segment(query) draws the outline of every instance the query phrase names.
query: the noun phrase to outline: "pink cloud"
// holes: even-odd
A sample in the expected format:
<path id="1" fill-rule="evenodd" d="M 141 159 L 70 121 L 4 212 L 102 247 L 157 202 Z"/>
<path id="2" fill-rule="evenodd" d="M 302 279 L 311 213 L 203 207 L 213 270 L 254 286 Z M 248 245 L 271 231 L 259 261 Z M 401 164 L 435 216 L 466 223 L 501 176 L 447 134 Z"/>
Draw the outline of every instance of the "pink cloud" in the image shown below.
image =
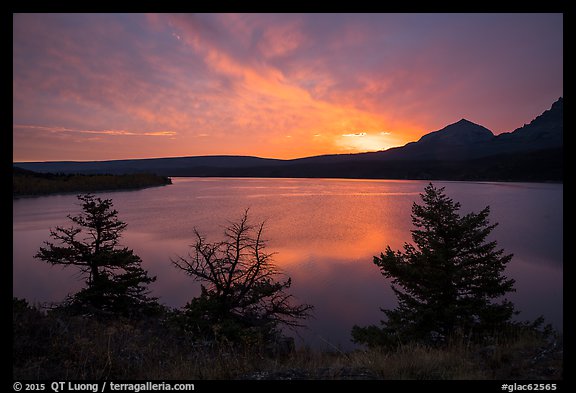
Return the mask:
<path id="1" fill-rule="evenodd" d="M 67 131 L 44 133 L 41 139 L 56 157 L 60 150 L 68 156 L 74 149 L 47 142 L 51 138 L 75 138 L 89 144 L 86 138 L 98 136 L 92 156 L 174 156 L 195 154 L 250 154 L 277 157 L 356 151 L 371 146 L 395 147 L 465 116 L 498 132 L 508 131 L 528 121 L 548 107 L 562 92 L 562 20 L 556 15 L 486 15 L 433 14 L 201 14 L 201 15 L 32 14 L 14 15 L 13 107 L 14 156 L 31 156 L 31 144 L 25 139 L 42 132 L 41 129 L 26 129 L 21 125 L 54 128 L 53 124 Z M 107 138 L 130 138 L 126 146 L 112 145 Z M 366 131 L 366 138 L 348 138 L 347 145 L 341 136 Z M 349 139 L 364 139 L 364 145 L 350 146 Z"/>
<path id="2" fill-rule="evenodd" d="M 15 124 L 13 128 L 20 129 L 26 129 L 49 132 L 52 133 L 68 133 L 91 134 L 111 135 L 128 136 L 151 136 L 172 137 L 178 134 L 173 131 L 161 131 L 139 132 L 124 130 L 91 130 L 60 127 L 55 127 L 31 125 L 23 125 Z"/>

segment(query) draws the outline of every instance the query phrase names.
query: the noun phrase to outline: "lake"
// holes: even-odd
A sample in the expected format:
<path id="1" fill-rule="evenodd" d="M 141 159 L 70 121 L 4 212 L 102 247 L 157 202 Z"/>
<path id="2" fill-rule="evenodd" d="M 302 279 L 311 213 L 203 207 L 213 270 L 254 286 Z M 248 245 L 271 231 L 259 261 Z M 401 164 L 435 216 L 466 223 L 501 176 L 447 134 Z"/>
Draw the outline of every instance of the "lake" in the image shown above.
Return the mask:
<path id="1" fill-rule="evenodd" d="M 389 284 L 371 260 L 389 245 L 395 250 L 401 250 L 404 242 L 411 242 L 411 208 L 413 201 L 418 203 L 427 181 L 314 179 L 202 178 L 173 178 L 173 185 L 134 191 L 103 192 L 97 196 L 112 199 L 122 221 L 129 224 L 120 241 L 142 258 L 144 267 L 159 278 L 152 286 L 152 294 L 159 297 L 161 302 L 172 307 L 181 307 L 199 292 L 199 285 L 171 264 L 171 257 L 185 256 L 194 240 L 194 227 L 207 236 L 208 241 L 222 240 L 223 229 L 229 222 L 238 220 L 248 207 L 252 223 L 265 222 L 264 236 L 268 241 L 268 251 L 275 252 L 274 262 L 292 278 L 291 293 L 301 302 L 315 305 L 314 318 L 307 321 L 307 327 L 292 334 L 300 346 L 306 345 L 320 349 L 351 349 L 355 347 L 350 341 L 350 331 L 353 325 L 378 324 L 384 315 L 379 308 L 394 308 L 396 301 Z M 446 182 L 435 181 L 434 186 L 444 186 L 448 196 L 461 203 L 461 214 L 479 211 L 487 205 L 491 207 L 490 221 L 500 223 L 490 236 L 505 252 L 515 254 L 505 274 L 516 279 L 516 292 L 507 296 L 521 312 L 517 319 L 528 320 L 542 315 L 558 329 L 562 330 L 563 286 L 563 184 Z M 50 240 L 48 229 L 72 223 L 65 216 L 82 211 L 74 194 L 17 199 L 13 201 L 13 295 L 28 299 L 31 303 L 57 302 L 82 287 L 82 280 L 74 268 L 54 267 L 32 257 L 45 240 Z"/>

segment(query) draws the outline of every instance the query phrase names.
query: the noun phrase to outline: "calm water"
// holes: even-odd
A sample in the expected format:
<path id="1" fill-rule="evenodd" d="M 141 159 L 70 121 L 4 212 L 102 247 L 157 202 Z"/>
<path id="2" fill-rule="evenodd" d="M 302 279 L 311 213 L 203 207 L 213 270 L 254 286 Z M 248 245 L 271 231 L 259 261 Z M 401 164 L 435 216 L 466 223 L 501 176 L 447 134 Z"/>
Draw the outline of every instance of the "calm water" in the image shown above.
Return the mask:
<path id="1" fill-rule="evenodd" d="M 395 299 L 388 283 L 371 260 L 389 245 L 394 249 L 401 249 L 405 241 L 411 242 L 411 206 L 428 183 L 423 181 L 290 179 L 174 178 L 171 186 L 134 191 L 100 193 L 102 198 L 112 198 L 120 219 L 128 223 L 122 244 L 133 249 L 143 260 L 144 267 L 159 278 L 152 286 L 154 295 L 167 305 L 179 308 L 200 292 L 197 284 L 170 263 L 170 258 L 186 254 L 193 239 L 193 227 L 207 235 L 209 241 L 221 240 L 224 225 L 241 217 L 245 208 L 250 208 L 250 216 L 254 222 L 266 221 L 265 237 L 269 240 L 269 251 L 276 251 L 275 262 L 293 279 L 292 292 L 300 301 L 315 305 L 314 317 L 295 336 L 298 343 L 319 348 L 352 348 L 349 331 L 353 325 L 378 324 L 384 315 L 379 308 L 394 308 Z M 447 194 L 462 205 L 461 213 L 476 212 L 487 205 L 491 206 L 491 221 L 501 223 L 491 235 L 506 252 L 515 254 L 506 274 L 516 279 L 517 292 L 508 296 L 521 312 L 518 318 L 524 320 L 543 315 L 558 328 L 562 328 L 563 186 L 559 184 L 435 182 L 435 186 L 445 186 Z M 65 216 L 81 211 L 74 194 L 13 200 L 13 294 L 33 302 L 60 301 L 83 285 L 74 268 L 53 267 L 32 257 L 44 241 L 49 239 L 49 229 L 59 225 L 70 225 Z"/>

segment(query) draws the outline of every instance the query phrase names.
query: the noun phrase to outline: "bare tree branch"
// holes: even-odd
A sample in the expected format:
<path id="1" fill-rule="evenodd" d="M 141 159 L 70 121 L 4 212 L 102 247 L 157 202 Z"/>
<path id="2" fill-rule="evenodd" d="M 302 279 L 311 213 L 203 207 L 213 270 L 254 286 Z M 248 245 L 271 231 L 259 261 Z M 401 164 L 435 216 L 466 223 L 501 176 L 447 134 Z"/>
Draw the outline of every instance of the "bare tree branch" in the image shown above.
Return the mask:
<path id="1" fill-rule="evenodd" d="M 195 229 L 196 241 L 187 257 L 178 257 L 172 260 L 173 265 L 184 271 L 194 279 L 203 284 L 202 298 L 206 307 L 211 304 L 210 313 L 201 312 L 202 315 L 213 320 L 216 325 L 218 321 L 228 318 L 242 321 L 250 326 L 266 326 L 274 328 L 279 324 L 293 327 L 302 326 L 299 321 L 309 317 L 313 307 L 309 305 L 296 305 L 293 296 L 286 292 L 291 284 L 291 280 L 273 264 L 272 258 L 274 254 L 266 252 L 266 242 L 263 236 L 265 227 L 263 222 L 258 225 L 249 224 L 248 208 L 238 222 L 230 222 L 224 230 L 224 242 L 207 243 L 205 238 Z"/>

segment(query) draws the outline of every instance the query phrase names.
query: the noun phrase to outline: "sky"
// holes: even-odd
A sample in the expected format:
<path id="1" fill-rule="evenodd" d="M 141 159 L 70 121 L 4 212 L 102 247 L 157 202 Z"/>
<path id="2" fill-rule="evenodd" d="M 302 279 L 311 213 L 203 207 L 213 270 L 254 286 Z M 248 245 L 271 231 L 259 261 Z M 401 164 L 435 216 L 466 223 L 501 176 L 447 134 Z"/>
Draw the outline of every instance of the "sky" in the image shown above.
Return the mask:
<path id="1" fill-rule="evenodd" d="M 550 13 L 480 14 L 77 14 L 13 14 L 13 161 L 103 160 L 208 155 L 243 155 L 285 159 L 327 154 L 384 150 L 418 140 L 421 136 L 464 118 L 488 128 L 496 134 L 512 131 L 538 116 L 563 94 L 563 15 Z"/>

